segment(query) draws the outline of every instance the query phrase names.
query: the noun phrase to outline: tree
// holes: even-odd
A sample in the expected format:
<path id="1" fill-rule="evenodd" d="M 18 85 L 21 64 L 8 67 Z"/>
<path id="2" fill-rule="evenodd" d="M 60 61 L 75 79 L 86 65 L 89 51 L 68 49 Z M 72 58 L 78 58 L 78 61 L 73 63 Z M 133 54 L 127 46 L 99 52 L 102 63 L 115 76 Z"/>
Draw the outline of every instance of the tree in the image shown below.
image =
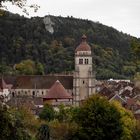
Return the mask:
<path id="1" fill-rule="evenodd" d="M 40 119 L 46 120 L 49 121 L 54 119 L 55 114 L 54 110 L 52 106 L 48 104 L 45 104 L 42 111 L 39 115 Z"/>
<path id="2" fill-rule="evenodd" d="M 52 35 L 44 29 L 43 17 L 26 18 L 17 14 L 13 14 L 9 12 L 5 12 L 4 16 L 0 17 L 0 45 L 1 59 L 0 63 L 2 71 L 9 74 L 13 74 L 12 67 L 16 64 L 24 60 L 30 59 L 36 62 L 41 62 L 45 69 L 45 74 L 53 73 L 57 73 L 69 71 L 74 71 L 74 51 L 76 47 L 80 42 L 81 30 L 88 31 L 89 26 L 91 31 L 87 35 L 89 43 L 93 44 L 93 48 L 91 44 L 92 52 L 96 67 L 96 79 L 119 78 L 126 78 L 130 77 L 133 72 L 134 74 L 135 66 L 136 66 L 137 71 L 140 70 L 140 63 L 135 64 L 135 62 L 130 56 L 130 41 L 131 37 L 125 34 L 120 33 L 112 28 L 96 23 L 89 21 L 79 19 L 71 18 L 66 18 L 50 16 L 50 18 L 55 24 L 55 31 L 53 35 Z M 5 66 L 10 67 L 7 70 L 5 70 Z M 123 66 L 130 66 L 128 67 L 123 69 Z M 133 64 L 131 64 L 133 60 Z"/>
<path id="3" fill-rule="evenodd" d="M 15 113 L 15 111 L 14 111 L 6 106 L 0 105 L 0 139 L 3 140 L 30 140 L 31 138 L 31 137 L 28 131 L 27 130 L 25 123 L 23 122 L 20 116 Z"/>
<path id="4" fill-rule="evenodd" d="M 11 2 L 12 4 L 17 6 L 23 10 L 23 12 L 27 14 L 28 16 L 29 14 L 27 10 L 28 6 L 29 8 L 33 8 L 35 13 L 36 11 L 37 13 L 37 11 L 39 7 L 39 6 L 35 4 L 27 5 L 27 0 L 0 0 L 0 15 L 2 13 L 1 8 L 6 8 L 8 7 L 4 6 L 4 3 L 7 2 Z"/>
<path id="5" fill-rule="evenodd" d="M 140 41 L 137 40 L 133 38 L 131 42 L 131 48 L 133 52 L 135 55 L 136 59 L 140 58 L 140 54 L 139 56 L 140 52 Z"/>
<path id="6" fill-rule="evenodd" d="M 86 140 L 92 139 L 101 140 L 105 139 L 112 140 L 110 139 L 117 140 L 130 140 L 133 138 L 131 137 L 132 131 L 131 126 L 134 126 L 134 123 L 133 118 L 130 113 L 120 106 L 118 107 L 112 103 L 109 103 L 107 99 L 104 98 L 97 95 L 90 97 L 89 99 L 84 102 L 80 109 L 80 111 L 77 115 L 78 120 L 77 121 L 80 127 L 79 132 L 79 136 L 81 136 Z M 117 109 L 119 108 L 120 110 Z"/>
<path id="7" fill-rule="evenodd" d="M 20 74 L 32 75 L 36 74 L 40 74 L 40 75 L 44 74 L 44 69 L 43 65 L 39 62 L 36 62 L 36 64 L 33 60 L 27 59 L 28 60 L 24 60 L 20 62 L 20 63 L 15 65 L 15 67 L 16 71 Z"/>
<path id="8" fill-rule="evenodd" d="M 19 71 L 20 74 L 32 75 L 35 74 L 35 65 L 34 61 L 33 61 L 29 59 L 28 60 L 24 60 L 20 62 L 20 63 L 15 65 L 15 69 L 18 71 Z"/>
<path id="9" fill-rule="evenodd" d="M 133 140 L 140 140 L 140 121 L 138 119 L 136 122 L 136 125 L 133 131 L 132 138 L 133 136 Z"/>
<path id="10" fill-rule="evenodd" d="M 140 72 L 138 72 L 134 75 L 134 79 L 135 87 L 138 87 L 139 89 L 140 85 Z"/>
<path id="11" fill-rule="evenodd" d="M 60 106 L 59 104 L 58 111 L 57 111 L 55 116 L 60 122 L 65 121 L 67 121 L 65 120 L 69 117 L 67 116 L 68 114 L 67 110 L 63 104 L 61 104 Z"/>
<path id="12" fill-rule="evenodd" d="M 73 123 L 63 122 L 59 122 L 58 120 L 54 120 L 50 122 L 49 123 L 50 133 L 50 137 L 51 139 L 60 140 L 76 140 L 75 137 L 76 139 L 75 135 L 77 131 L 78 127 L 78 126 L 77 124 L 72 122 Z"/>
<path id="13" fill-rule="evenodd" d="M 40 62 L 36 62 L 36 74 L 41 75 L 45 74 L 44 73 L 44 67 Z"/>
<path id="14" fill-rule="evenodd" d="M 19 106 L 18 109 L 15 110 L 15 114 L 19 116 L 22 120 L 22 121 L 25 125 L 29 133 L 30 131 L 30 134 L 35 135 L 38 131 L 38 129 L 43 122 L 36 118 L 29 108 L 29 107 L 25 105 L 23 106 Z"/>
<path id="15" fill-rule="evenodd" d="M 136 71 L 136 66 L 124 66 L 122 67 L 122 71 L 125 75 L 129 76 L 130 75 L 134 75 Z"/>
<path id="16" fill-rule="evenodd" d="M 134 76 L 134 80 L 136 80 L 140 81 L 140 72 L 137 72 Z"/>
<path id="17" fill-rule="evenodd" d="M 140 41 L 135 39 L 132 39 L 131 44 L 132 53 L 133 55 L 134 61 L 136 64 L 137 71 L 140 71 Z"/>
<path id="18" fill-rule="evenodd" d="M 114 101 L 111 103 L 115 108 L 116 106 L 117 111 L 119 112 L 121 117 L 120 120 L 123 130 L 122 133 L 121 140 L 127 140 L 125 139 L 129 140 L 132 140 L 134 130 L 136 126 L 136 120 L 135 120 L 133 115 L 132 112 L 129 111 L 124 108 L 120 105 L 120 103 Z"/>
<path id="19" fill-rule="evenodd" d="M 60 122 L 67 122 L 68 123 L 75 122 L 77 118 L 76 119 L 77 115 L 78 111 L 79 113 L 79 107 L 67 107 L 69 108 L 66 107 L 62 104 L 60 104 L 58 108 L 58 110 L 59 111 L 55 112 L 55 119 L 56 119 Z"/>
<path id="20" fill-rule="evenodd" d="M 50 138 L 50 133 L 49 126 L 45 124 L 42 124 L 38 130 L 37 137 L 36 135 L 37 139 L 38 140 L 49 140 Z"/>

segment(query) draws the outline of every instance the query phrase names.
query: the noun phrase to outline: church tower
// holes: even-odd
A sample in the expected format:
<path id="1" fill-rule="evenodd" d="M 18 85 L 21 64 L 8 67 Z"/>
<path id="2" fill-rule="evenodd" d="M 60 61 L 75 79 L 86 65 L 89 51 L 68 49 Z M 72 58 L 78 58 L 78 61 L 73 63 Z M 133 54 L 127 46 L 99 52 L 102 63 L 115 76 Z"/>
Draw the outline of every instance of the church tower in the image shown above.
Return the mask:
<path id="1" fill-rule="evenodd" d="M 86 40 L 88 38 L 84 35 L 83 34 L 82 39 L 80 45 L 76 48 L 75 53 L 75 67 L 74 78 L 73 85 L 74 101 L 75 105 L 79 105 L 81 101 L 82 101 L 89 97 L 90 95 L 95 93 L 95 78 L 93 74 L 92 63 L 92 57 L 91 48 L 88 44 Z"/>

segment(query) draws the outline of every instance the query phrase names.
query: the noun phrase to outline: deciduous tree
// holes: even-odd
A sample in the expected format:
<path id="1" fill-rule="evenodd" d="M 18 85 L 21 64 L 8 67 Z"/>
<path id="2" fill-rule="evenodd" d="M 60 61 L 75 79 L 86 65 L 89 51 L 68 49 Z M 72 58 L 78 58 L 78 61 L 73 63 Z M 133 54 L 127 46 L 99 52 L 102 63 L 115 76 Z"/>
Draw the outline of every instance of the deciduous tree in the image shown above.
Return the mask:
<path id="1" fill-rule="evenodd" d="M 55 119 L 54 118 L 55 113 L 53 107 L 51 105 L 47 104 L 45 104 L 42 111 L 39 115 L 40 119 L 42 119 L 48 121 Z"/>
<path id="2" fill-rule="evenodd" d="M 0 105 L 0 139 L 3 140 L 30 140 L 31 138 L 31 137 L 28 131 L 27 130 L 25 123 L 23 121 L 20 116 L 15 113 L 15 111 L 14 111 L 6 106 Z"/>
<path id="3" fill-rule="evenodd" d="M 80 111 L 78 115 L 77 116 L 78 119 L 77 122 L 81 128 L 79 132 L 80 136 L 82 135 L 82 137 L 86 140 L 92 139 L 101 140 L 107 139 L 108 140 L 130 140 L 132 139 L 131 134 L 132 136 L 132 129 L 135 125 L 133 116 L 123 108 L 121 106 L 112 104 L 114 103 L 109 103 L 107 99 L 104 98 L 97 95 L 95 96 L 93 96 L 84 102 L 80 109 Z"/>
<path id="4" fill-rule="evenodd" d="M 4 4 L 6 2 L 11 2 L 12 4 L 17 6 L 23 10 L 23 12 L 27 14 L 28 16 L 29 14 L 27 10 L 27 8 L 33 8 L 35 13 L 36 11 L 37 13 L 37 11 L 39 7 L 39 6 L 35 4 L 27 5 L 27 0 L 0 0 L 0 13 L 1 15 L 3 11 L 1 11 L 1 8 L 3 8 L 7 9 L 6 5 L 5 7 Z"/>

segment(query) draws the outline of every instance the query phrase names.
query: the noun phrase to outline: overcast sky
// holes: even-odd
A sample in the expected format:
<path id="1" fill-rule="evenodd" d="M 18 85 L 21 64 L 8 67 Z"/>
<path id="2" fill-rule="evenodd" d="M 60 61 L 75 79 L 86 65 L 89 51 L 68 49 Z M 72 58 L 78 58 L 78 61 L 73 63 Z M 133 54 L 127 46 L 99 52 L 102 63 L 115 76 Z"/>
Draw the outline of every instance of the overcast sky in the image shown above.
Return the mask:
<path id="1" fill-rule="evenodd" d="M 71 16 L 84 19 L 88 19 L 94 21 L 98 21 L 103 24 L 114 27 L 115 28 L 119 30 L 132 35 L 140 38 L 140 0 L 26 0 L 30 2 L 28 3 L 33 3 L 37 4 L 41 7 L 40 8 L 37 13 L 34 13 L 30 11 L 30 16 L 44 16 L 48 14 L 53 15 L 60 16 L 58 15 L 65 16 Z M 8 6 L 8 9 L 13 12 L 23 14 L 19 8 L 12 6 Z"/>

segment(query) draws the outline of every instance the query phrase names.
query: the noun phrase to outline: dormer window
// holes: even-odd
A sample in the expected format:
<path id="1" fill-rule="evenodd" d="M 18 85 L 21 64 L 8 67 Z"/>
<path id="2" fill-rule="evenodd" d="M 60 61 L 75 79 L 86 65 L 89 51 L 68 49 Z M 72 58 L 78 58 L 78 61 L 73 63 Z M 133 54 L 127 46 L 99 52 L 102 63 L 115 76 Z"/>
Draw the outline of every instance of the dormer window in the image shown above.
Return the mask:
<path id="1" fill-rule="evenodd" d="M 83 59 L 79 59 L 79 64 L 83 64 Z"/>

